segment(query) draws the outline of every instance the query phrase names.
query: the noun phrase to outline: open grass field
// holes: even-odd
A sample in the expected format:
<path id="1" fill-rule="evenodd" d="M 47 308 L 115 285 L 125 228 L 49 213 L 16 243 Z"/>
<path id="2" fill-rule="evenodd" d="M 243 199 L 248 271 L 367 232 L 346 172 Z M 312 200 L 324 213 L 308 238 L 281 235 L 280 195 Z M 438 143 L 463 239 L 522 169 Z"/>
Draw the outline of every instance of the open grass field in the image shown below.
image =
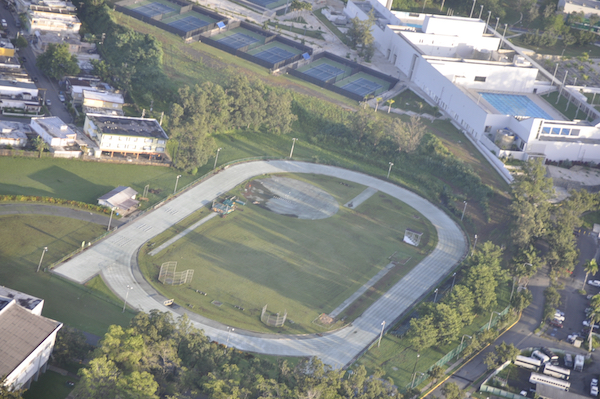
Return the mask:
<path id="1" fill-rule="evenodd" d="M 141 201 L 142 209 L 163 199 L 173 192 L 178 171 L 170 168 L 134 165 L 122 165 L 105 163 L 85 162 L 55 158 L 45 158 L 37 159 L 9 157 L 0 157 L 0 167 L 3 172 L 0 176 L 0 194 L 46 196 L 81 201 L 97 205 L 97 198 L 105 194 L 119 185 L 130 186 L 141 194 L 146 184 L 150 184 L 150 189 L 159 191 L 155 194 L 149 193 L 147 202 Z M 194 180 L 194 176 L 184 174 L 179 180 L 178 188 L 182 187 Z"/>
<path id="2" fill-rule="evenodd" d="M 62 375 L 53 371 L 48 371 L 39 377 L 38 381 L 32 383 L 31 387 L 23 395 L 23 399 L 65 399 L 71 392 L 73 388 L 68 386 L 66 382 L 70 381 L 77 382 L 71 377 Z"/>
<path id="3" fill-rule="evenodd" d="M 123 314 L 115 298 L 109 298 L 109 292 L 102 293 L 94 287 L 83 287 L 43 272 L 44 267 L 79 247 L 82 241 L 88 241 L 105 232 L 103 226 L 72 219 L 38 215 L 5 215 L 0 218 L 0 284 L 27 293 L 45 300 L 43 315 L 82 330 L 103 336 L 110 324 L 126 325 L 132 317 L 132 313 L 127 312 Z M 35 273 L 44 247 L 49 247 L 43 258 L 42 271 Z"/>
<path id="4" fill-rule="evenodd" d="M 410 207 L 381 193 L 377 193 L 355 209 L 341 208 L 334 216 L 319 220 L 304 220 L 277 214 L 249 203 L 225 218 L 212 219 L 155 256 L 141 255 L 140 262 L 143 272 L 166 297 L 174 298 L 179 305 L 194 305 L 193 309 L 205 316 L 237 327 L 258 331 L 273 331 L 259 323 L 261 308 L 267 303 L 271 312 L 287 312 L 293 323 L 286 324 L 284 331 L 288 333 L 307 333 L 321 330 L 311 322 L 322 313 L 329 313 L 390 262 L 388 258 L 395 253 L 399 258 L 410 259 L 406 264 L 394 267 L 384 279 L 392 284 L 396 282 L 416 265 L 438 243 L 434 226 Z M 301 175 L 293 177 L 307 181 L 328 192 L 341 204 L 347 203 L 363 191 L 365 187 L 324 176 Z M 177 260 L 177 270 L 194 269 L 194 280 L 189 286 L 164 286 L 156 281 L 161 263 Z M 402 242 L 407 227 L 424 233 L 420 247 L 416 248 Z M 160 244 L 172 236 L 174 232 L 168 232 L 152 241 L 150 248 Z M 348 322 L 360 315 L 357 308 L 346 314 Z M 198 294 L 196 290 L 207 292 L 206 296 Z M 215 306 L 212 301 L 218 301 L 223 305 Z M 376 292 L 376 297 L 383 294 L 384 290 Z"/>

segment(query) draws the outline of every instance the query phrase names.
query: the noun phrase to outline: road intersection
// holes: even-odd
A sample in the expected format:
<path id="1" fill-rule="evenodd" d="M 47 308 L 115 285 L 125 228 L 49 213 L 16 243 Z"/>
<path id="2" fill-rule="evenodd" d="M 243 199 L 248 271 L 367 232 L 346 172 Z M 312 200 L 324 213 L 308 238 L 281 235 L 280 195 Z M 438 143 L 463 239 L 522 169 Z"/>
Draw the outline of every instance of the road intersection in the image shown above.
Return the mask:
<path id="1" fill-rule="evenodd" d="M 236 328 L 233 332 L 228 331 L 227 326 L 193 313 L 187 313 L 195 327 L 202 329 L 212 339 L 229 345 L 241 350 L 281 356 L 318 356 L 325 363 L 339 369 L 349 363 L 378 337 L 382 322 L 386 321 L 388 326 L 422 297 L 434 288 L 438 281 L 450 272 L 467 252 L 467 241 L 460 227 L 440 209 L 414 193 L 386 181 L 357 172 L 330 166 L 309 163 L 286 161 L 259 161 L 235 165 L 227 168 L 209 179 L 191 188 L 154 210 L 149 212 L 125 225 L 106 238 L 54 269 L 54 273 L 81 284 L 100 273 L 108 286 L 120 297 L 125 296 L 127 285 L 135 287 L 128 296 L 129 305 L 141 311 L 155 310 L 173 312 L 176 317 L 183 313 L 181 308 L 175 310 L 163 305 L 164 298 L 145 281 L 137 266 L 137 252 L 143 244 L 213 200 L 254 176 L 277 173 L 301 173 L 322 174 L 358 183 L 378 190 L 401 200 L 428 218 L 436 228 L 438 236 L 438 247 L 400 281 L 348 326 L 327 334 L 301 336 L 257 333 Z"/>

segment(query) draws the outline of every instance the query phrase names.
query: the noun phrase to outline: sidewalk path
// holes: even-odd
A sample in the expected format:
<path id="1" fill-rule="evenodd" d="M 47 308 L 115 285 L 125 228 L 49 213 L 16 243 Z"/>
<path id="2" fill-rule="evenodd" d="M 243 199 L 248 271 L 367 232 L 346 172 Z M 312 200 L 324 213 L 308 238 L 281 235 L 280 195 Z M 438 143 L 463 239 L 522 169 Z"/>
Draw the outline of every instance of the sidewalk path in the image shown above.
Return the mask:
<path id="1" fill-rule="evenodd" d="M 157 294 L 141 276 L 136 261 L 138 249 L 146 242 L 205 205 L 252 177 L 263 174 L 284 173 L 309 173 L 326 175 L 358 183 L 370 187 L 399 199 L 429 218 L 438 232 L 438 245 L 428 256 L 351 324 L 339 330 L 319 336 L 315 335 L 298 336 L 257 333 L 236 328 L 229 338 L 229 345 L 241 350 L 280 356 L 318 356 L 325 363 L 337 368 L 343 367 L 378 337 L 382 321 L 387 321 L 389 325 L 404 312 L 411 308 L 418 299 L 431 290 L 436 283 L 453 269 L 467 251 L 466 240 L 458 225 L 440 209 L 414 193 L 386 181 L 360 173 L 331 166 L 291 161 L 260 161 L 234 165 L 183 193 L 157 209 L 130 222 L 102 241 L 52 271 L 77 283 L 84 283 L 100 272 L 109 287 L 119 296 L 125 296 L 127 285 L 135 287 L 129 292 L 128 301 L 133 307 L 145 312 L 156 309 L 179 316 L 179 312 L 163 305 L 164 298 Z M 190 320 L 214 340 L 224 343 L 229 335 L 226 326 L 190 312 Z"/>
<path id="2" fill-rule="evenodd" d="M 33 214 L 66 217 L 94 223 L 102 225 L 108 225 L 109 216 L 88 212 L 90 211 L 81 210 L 65 207 L 50 205 L 31 203 L 25 203 L 21 204 L 18 203 L 14 204 L 0 204 L 0 215 L 6 215 L 15 214 L 22 215 Z M 127 221 L 113 217 L 111 224 L 111 227 L 119 227 Z"/>

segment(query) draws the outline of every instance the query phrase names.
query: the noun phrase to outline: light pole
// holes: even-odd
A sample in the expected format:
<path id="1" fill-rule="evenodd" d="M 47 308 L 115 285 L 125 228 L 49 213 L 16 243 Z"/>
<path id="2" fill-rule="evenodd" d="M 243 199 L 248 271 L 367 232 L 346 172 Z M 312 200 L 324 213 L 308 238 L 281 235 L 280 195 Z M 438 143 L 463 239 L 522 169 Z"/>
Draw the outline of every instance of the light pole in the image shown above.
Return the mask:
<path id="1" fill-rule="evenodd" d="M 453 276 L 453 279 L 451 287 L 451 293 L 455 284 L 456 274 L 458 273 L 454 272 L 452 278 Z"/>
<path id="2" fill-rule="evenodd" d="M 439 289 L 437 287 L 434 292 L 435 296 L 434 294 L 434 301 L 432 302 L 436 303 L 438 293 Z"/>
<path id="3" fill-rule="evenodd" d="M 110 229 L 111 224 L 112 220 L 113 213 L 116 207 L 111 207 L 111 213 L 109 218 L 109 222 L 107 227 L 107 231 L 111 230 Z"/>
<path id="4" fill-rule="evenodd" d="M 484 5 L 481 5 L 480 11 L 478 19 L 482 20 L 481 19 L 481 16 L 483 11 Z"/>
<path id="5" fill-rule="evenodd" d="M 416 370 L 418 362 L 420 355 L 421 354 L 417 354 L 417 356 L 415 364 L 413 371 L 413 376 L 411 384 L 411 389 L 413 388 L 416 375 Z"/>
<path id="6" fill-rule="evenodd" d="M 219 153 L 222 149 L 221 147 L 217 149 L 216 157 L 215 160 L 213 168 L 213 170 L 216 169 Z"/>
<path id="7" fill-rule="evenodd" d="M 41 256 L 36 273 L 39 272 L 44 256 L 44 254 L 48 251 L 48 247 L 44 247 L 42 252 Z"/>
<path id="8" fill-rule="evenodd" d="M 478 237 L 476 233 L 474 236 L 474 243 L 471 255 L 473 255 L 474 252 L 476 247 L 477 241 L 477 239 Z"/>
<path id="9" fill-rule="evenodd" d="M 390 174 L 392 167 L 395 164 L 391 162 L 389 162 L 389 167 L 387 175 L 387 179 L 389 179 Z"/>
<path id="10" fill-rule="evenodd" d="M 486 22 L 486 26 L 489 26 L 489 22 L 491 15 L 491 11 L 492 10 L 488 11 L 488 17 Z"/>
<path id="11" fill-rule="evenodd" d="M 295 143 L 298 139 L 296 138 L 292 138 L 293 141 L 291 149 L 289 158 L 292 159 Z"/>
<path id="12" fill-rule="evenodd" d="M 125 311 L 125 310 L 127 303 L 129 293 L 133 288 L 132 286 L 128 285 L 127 284 L 126 294 L 125 301 L 124 299 L 124 304 L 122 312 L 123 314 Z"/>
<path id="13" fill-rule="evenodd" d="M 464 334 L 466 335 L 463 335 L 461 340 L 461 344 L 460 346 L 462 347 L 464 339 L 465 336 L 471 339 L 474 337 Z"/>
<path id="14" fill-rule="evenodd" d="M 461 222 L 462 222 L 464 217 L 467 205 L 467 201 L 464 201 L 464 206 L 463 211 L 461 217 Z"/>
<path id="15" fill-rule="evenodd" d="M 494 30 L 497 31 L 497 29 L 499 22 L 499 17 L 495 18 L 497 19 L 496 24 Z"/>
<path id="16" fill-rule="evenodd" d="M 229 340 L 230 336 L 230 333 L 233 331 L 235 331 L 235 329 L 230 327 L 230 326 L 227 327 L 228 335 L 227 333 L 226 347 L 228 347 Z"/>
<path id="17" fill-rule="evenodd" d="M 474 9 L 476 1 L 477 0 L 473 0 L 473 3 L 469 18 L 472 18 L 472 16 Z"/>
<path id="18" fill-rule="evenodd" d="M 494 313 L 498 314 L 500 317 L 500 313 L 493 311 L 490 316 L 490 318 L 488 326 L 488 330 L 490 330 L 491 326 L 492 318 Z"/>
<path id="19" fill-rule="evenodd" d="M 382 327 L 381 330 L 378 342 L 378 348 L 380 347 L 380 343 L 383 335 L 386 322 L 384 320 L 381 324 Z"/>
<path id="20" fill-rule="evenodd" d="M 174 194 L 176 193 L 178 184 L 178 181 L 181 176 L 182 175 L 177 175 L 176 178 L 176 182 L 173 193 Z"/>
<path id="21" fill-rule="evenodd" d="M 500 50 L 503 47 L 505 35 L 507 29 L 507 25 L 505 22 L 504 30 L 500 44 Z"/>

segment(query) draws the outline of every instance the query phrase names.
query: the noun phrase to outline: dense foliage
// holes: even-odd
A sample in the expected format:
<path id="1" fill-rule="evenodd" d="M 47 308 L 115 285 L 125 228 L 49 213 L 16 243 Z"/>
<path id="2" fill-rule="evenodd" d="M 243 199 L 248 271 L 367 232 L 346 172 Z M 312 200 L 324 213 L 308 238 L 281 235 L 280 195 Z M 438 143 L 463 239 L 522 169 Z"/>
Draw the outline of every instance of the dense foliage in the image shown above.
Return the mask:
<path id="1" fill-rule="evenodd" d="M 129 327 L 111 326 L 96 350 L 88 367 L 80 371 L 81 379 L 75 390 L 76 397 L 95 398 L 192 398 L 203 392 L 213 398 L 306 398 L 314 397 L 372 399 L 394 396 L 401 398 L 391 381 L 384 379 L 380 371 L 369 377 L 363 366 L 347 377 L 343 370 L 332 370 L 317 359 L 303 359 L 294 367 L 290 367 L 287 361 L 283 360 L 276 365 L 211 341 L 203 332 L 192 327 L 185 315 L 174 322 L 171 314 L 153 311 L 149 314 L 140 313 L 132 321 Z"/>
<path id="2" fill-rule="evenodd" d="M 77 75 L 80 71 L 78 64 L 77 58 L 69 52 L 69 46 L 65 43 L 59 45 L 51 43 L 48 46 L 46 51 L 37 57 L 36 62 L 36 66 L 47 76 L 53 79 L 58 80 L 67 75 Z"/>

